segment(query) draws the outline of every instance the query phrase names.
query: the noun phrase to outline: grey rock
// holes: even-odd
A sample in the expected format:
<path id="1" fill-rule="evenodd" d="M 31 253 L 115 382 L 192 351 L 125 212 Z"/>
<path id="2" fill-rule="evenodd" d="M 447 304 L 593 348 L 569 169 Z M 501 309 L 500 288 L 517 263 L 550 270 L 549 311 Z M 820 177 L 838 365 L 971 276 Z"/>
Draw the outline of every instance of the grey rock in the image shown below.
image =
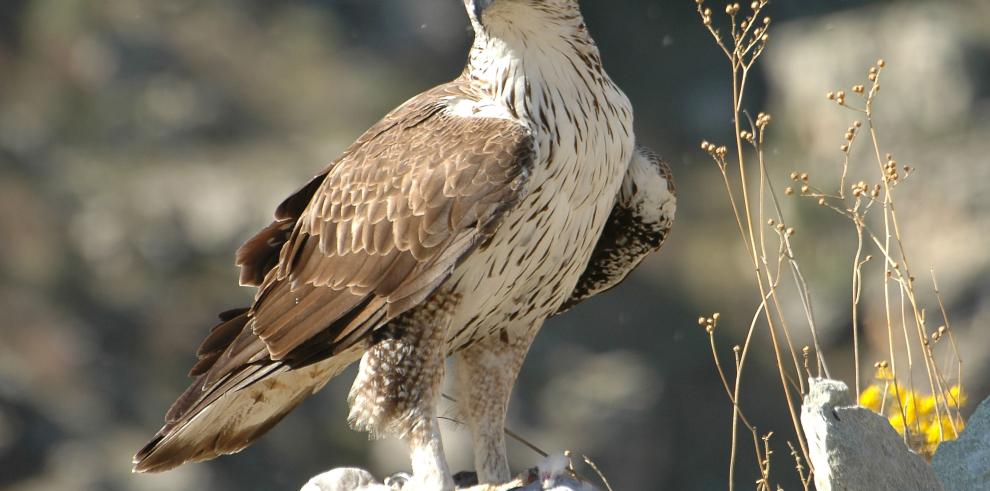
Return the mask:
<path id="1" fill-rule="evenodd" d="M 922 457 L 910 451 L 885 418 L 867 409 L 853 405 L 848 388 L 843 382 L 824 379 L 811 379 L 809 391 L 802 406 L 801 423 L 808 442 L 810 460 L 815 470 L 815 483 L 817 491 L 850 490 L 894 491 L 912 490 L 938 491 L 943 489 L 931 467 Z"/>
<path id="2" fill-rule="evenodd" d="M 947 491 L 966 491 L 990 488 L 990 397 L 981 403 L 973 415 L 968 419 L 966 428 L 961 432 L 957 440 L 944 442 L 939 446 L 932 463 L 935 472 Z"/>

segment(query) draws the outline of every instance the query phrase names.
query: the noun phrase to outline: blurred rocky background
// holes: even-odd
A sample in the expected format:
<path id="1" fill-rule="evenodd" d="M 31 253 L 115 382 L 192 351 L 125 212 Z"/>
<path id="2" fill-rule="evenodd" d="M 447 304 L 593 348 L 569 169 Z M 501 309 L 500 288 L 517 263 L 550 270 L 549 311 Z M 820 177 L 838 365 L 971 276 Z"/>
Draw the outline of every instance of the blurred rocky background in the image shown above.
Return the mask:
<path id="1" fill-rule="evenodd" d="M 0 4 L 0 490 L 298 489 L 308 478 L 334 466 L 368 466 L 380 476 L 408 467 L 395 442 L 373 442 L 347 428 L 345 394 L 352 376 L 337 379 L 244 453 L 154 476 L 130 475 L 130 457 L 156 430 L 216 312 L 248 303 L 251 291 L 237 287 L 232 254 L 238 244 L 267 222 L 276 202 L 328 162 L 390 107 L 459 73 L 469 41 L 468 24 L 458 0 L 170 0 L 6 0 Z M 593 457 L 617 490 L 654 489 L 725 489 L 731 408 L 714 373 L 706 337 L 694 321 L 700 313 L 722 312 L 718 338 L 725 357 L 741 339 L 757 302 L 716 168 L 697 148 L 700 139 L 729 139 L 727 66 L 696 19 L 692 0 L 585 0 L 584 9 L 609 71 L 636 104 L 638 138 L 663 153 L 674 167 L 680 193 L 678 222 L 667 246 L 620 288 L 549 322 L 529 357 L 510 411 L 510 427 L 547 450 L 570 449 Z M 843 129 L 855 118 L 825 101 L 824 92 L 862 82 L 869 64 L 882 55 L 888 63 L 879 104 L 881 138 L 900 161 L 918 169 L 899 192 L 906 239 L 919 279 L 935 266 L 964 356 L 964 382 L 976 402 L 989 392 L 990 229 L 990 43 L 990 6 L 984 1 L 779 0 L 770 6 L 775 22 L 768 51 L 753 79 L 748 107 L 774 114 L 769 154 L 774 178 L 783 187 L 791 170 L 807 171 L 824 186 L 837 178 Z M 852 380 L 848 273 L 856 239 L 850 227 L 810 202 L 786 200 L 834 376 Z M 749 365 L 743 400 L 759 428 L 777 430 L 774 474 L 788 490 L 797 487 L 784 441 L 792 438 L 770 351 L 761 343 Z M 863 377 L 870 379 L 874 360 L 884 359 L 886 331 L 875 309 L 866 309 Z M 471 467 L 466 433 L 451 423 L 447 433 L 448 454 L 456 470 Z M 749 452 L 741 451 L 737 481 L 753 482 L 758 474 Z M 540 460 L 523 445 L 509 443 L 516 470 Z M 872 165 L 861 147 L 859 168 Z"/>

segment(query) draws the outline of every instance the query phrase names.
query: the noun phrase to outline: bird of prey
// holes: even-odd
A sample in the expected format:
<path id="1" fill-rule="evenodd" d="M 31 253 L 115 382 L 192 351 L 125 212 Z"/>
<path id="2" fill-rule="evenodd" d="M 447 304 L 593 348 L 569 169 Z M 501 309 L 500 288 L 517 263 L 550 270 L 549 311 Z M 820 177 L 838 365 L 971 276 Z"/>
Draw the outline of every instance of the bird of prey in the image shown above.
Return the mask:
<path id="1" fill-rule="evenodd" d="M 351 426 L 378 436 L 401 437 L 409 446 L 413 474 L 408 489 L 454 489 L 441 444 L 437 407 L 447 357 L 455 357 L 459 413 L 472 432 L 476 470 L 481 483 L 498 483 L 510 480 L 503 428 L 510 392 L 533 338 L 547 318 L 619 283 L 647 254 L 659 248 L 672 225 L 676 200 L 669 168 L 656 154 L 635 143 L 631 102 L 605 72 L 576 0 L 463 0 L 476 36 L 462 75 L 410 99 L 375 124 L 330 165 L 277 207 L 274 221 L 236 251 L 242 284 L 258 287 L 251 307 L 225 312 L 198 350 L 198 361 L 189 373 L 195 380 L 166 413 L 164 428 L 134 457 L 135 472 L 157 471 L 242 450 L 354 361 L 361 361 L 349 398 Z"/>

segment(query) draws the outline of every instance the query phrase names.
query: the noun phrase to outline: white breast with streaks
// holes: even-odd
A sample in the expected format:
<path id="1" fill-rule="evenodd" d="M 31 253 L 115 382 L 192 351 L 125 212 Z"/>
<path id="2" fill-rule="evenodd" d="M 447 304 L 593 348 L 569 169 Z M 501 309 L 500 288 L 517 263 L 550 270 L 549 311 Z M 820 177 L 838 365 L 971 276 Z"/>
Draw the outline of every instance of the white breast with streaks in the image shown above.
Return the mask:
<path id="1" fill-rule="evenodd" d="M 513 118 L 513 114 L 534 133 L 537 155 L 524 200 L 506 215 L 491 241 L 471 254 L 455 271 L 445 287 L 461 293 L 461 301 L 448 332 L 448 349 L 454 352 L 476 339 L 505 332 L 510 336 L 523 330 L 536 329 L 567 299 L 584 270 L 613 205 L 633 151 L 632 110 L 628 99 L 604 73 L 585 66 L 581 60 L 554 58 L 534 62 L 537 52 L 524 63 L 517 59 L 507 60 L 501 69 L 510 71 L 508 88 L 518 92 L 507 98 L 516 104 L 506 108 L 506 96 L 478 102 L 457 100 L 449 110 L 464 116 Z M 588 70 L 577 74 L 575 67 Z"/>

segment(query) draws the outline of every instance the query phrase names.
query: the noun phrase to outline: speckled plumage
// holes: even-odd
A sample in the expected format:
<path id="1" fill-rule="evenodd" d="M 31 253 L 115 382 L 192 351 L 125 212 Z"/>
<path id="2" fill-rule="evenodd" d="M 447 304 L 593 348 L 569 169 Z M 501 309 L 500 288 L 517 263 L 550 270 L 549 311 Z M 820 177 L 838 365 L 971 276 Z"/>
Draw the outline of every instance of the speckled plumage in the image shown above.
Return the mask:
<path id="1" fill-rule="evenodd" d="M 574 0 L 465 0 L 477 36 L 466 69 L 459 78 L 412 98 L 366 132 L 344 154 L 278 207 L 275 221 L 252 238 L 236 254 L 243 284 L 259 287 L 252 307 L 225 313 L 198 351 L 200 359 L 190 373 L 196 380 L 167 413 L 165 426 L 135 458 L 136 471 L 156 471 L 242 449 L 353 361 L 361 358 L 360 371 L 349 396 L 351 425 L 375 435 L 400 437 L 409 442 L 416 489 L 451 488 L 435 410 L 446 357 L 456 355 L 462 415 L 474 436 L 476 465 L 482 483 L 509 479 L 502 431 L 510 392 L 528 348 L 546 318 L 621 281 L 645 255 L 661 246 L 674 214 L 673 187 L 668 168 L 652 152 L 634 146 L 631 103 L 606 74 Z"/>
<path id="2" fill-rule="evenodd" d="M 626 174 L 619 195 L 586 269 L 570 296 L 557 313 L 562 313 L 584 300 L 616 286 L 651 253 L 660 249 L 671 229 L 676 211 L 676 189 L 669 165 L 655 152 L 643 146 L 639 146 Z"/>
<path id="3" fill-rule="evenodd" d="M 369 346 L 361 361 L 359 372 L 348 398 L 350 406 L 349 423 L 356 429 L 369 432 L 372 437 L 424 438 L 424 419 L 421 411 L 437 402 L 444 373 L 444 364 L 435 362 L 444 358 L 444 338 L 451 314 L 457 306 L 458 297 L 451 294 L 437 294 L 421 307 L 412 309 L 373 332 L 367 342 Z"/>

